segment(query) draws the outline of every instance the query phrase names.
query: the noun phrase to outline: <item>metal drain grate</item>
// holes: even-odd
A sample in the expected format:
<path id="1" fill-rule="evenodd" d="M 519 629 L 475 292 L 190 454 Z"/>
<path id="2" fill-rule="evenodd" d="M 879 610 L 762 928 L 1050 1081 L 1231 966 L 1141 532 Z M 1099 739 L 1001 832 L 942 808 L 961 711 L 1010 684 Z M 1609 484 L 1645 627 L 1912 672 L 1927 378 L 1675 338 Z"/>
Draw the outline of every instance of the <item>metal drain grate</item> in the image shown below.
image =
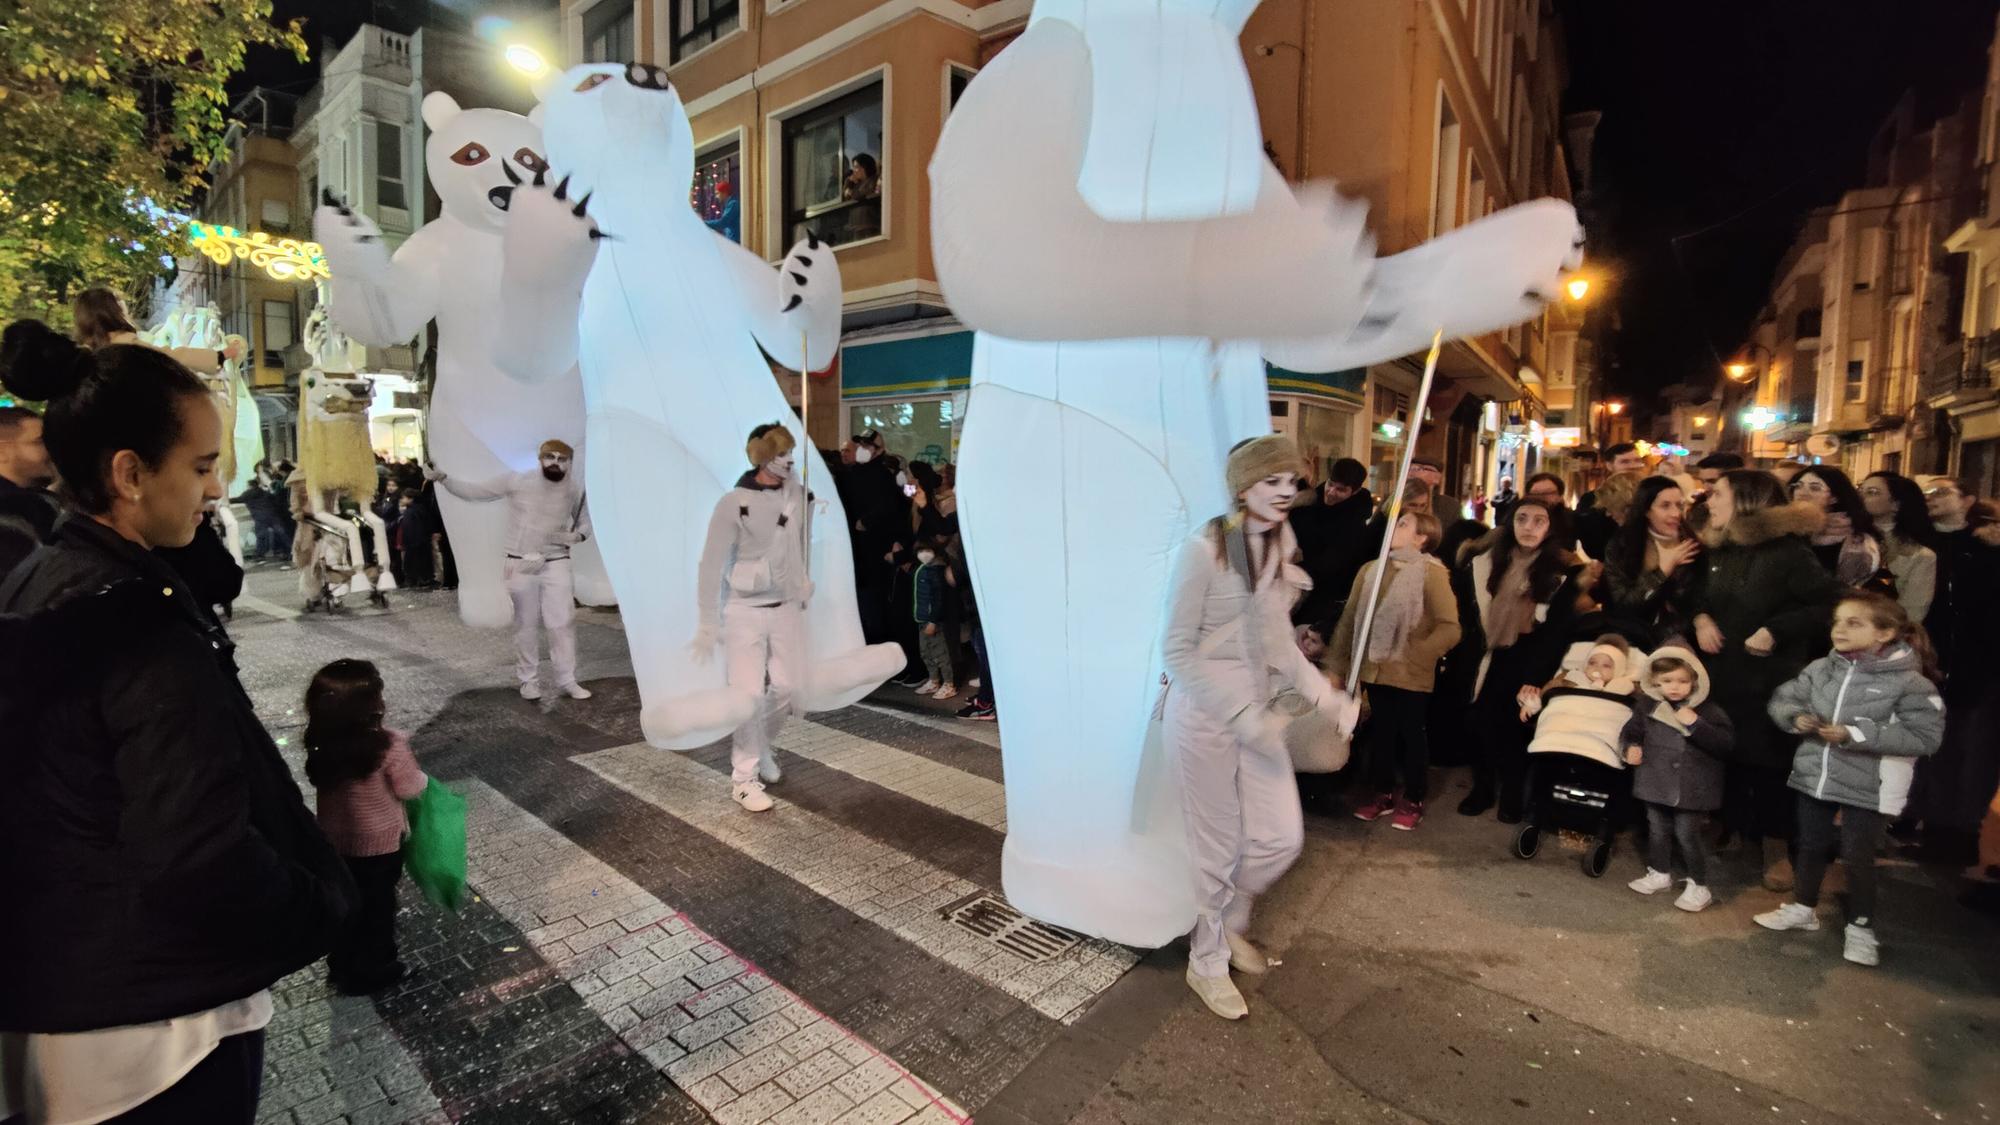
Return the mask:
<path id="1" fill-rule="evenodd" d="M 1026 917 L 1000 897 L 989 892 L 979 892 L 948 905 L 939 912 L 949 922 L 981 937 L 1031 963 L 1051 960 L 1082 942 L 1083 935 Z"/>

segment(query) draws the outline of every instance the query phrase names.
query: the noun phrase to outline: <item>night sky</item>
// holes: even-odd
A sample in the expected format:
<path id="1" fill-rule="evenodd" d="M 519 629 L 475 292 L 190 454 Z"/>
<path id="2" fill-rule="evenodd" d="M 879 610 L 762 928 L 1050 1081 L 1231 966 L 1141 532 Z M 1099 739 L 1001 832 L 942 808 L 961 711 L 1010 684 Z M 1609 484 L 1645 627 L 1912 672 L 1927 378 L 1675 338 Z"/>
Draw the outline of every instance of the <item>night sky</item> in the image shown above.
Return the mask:
<path id="1" fill-rule="evenodd" d="M 1611 292 L 1623 325 L 1611 344 L 1612 386 L 1644 413 L 1658 388 L 1678 382 L 1711 384 L 1768 297 L 1772 272 L 1807 212 L 1862 184 L 1868 142 L 1906 88 L 1918 87 L 1924 104 L 1949 106 L 1959 90 L 1978 97 L 1998 0 L 1557 0 L 1569 44 L 1571 83 L 1565 109 L 1603 111 L 1595 155 L 1597 214 L 1587 215 L 1596 263 L 1617 275 Z"/>
<path id="2" fill-rule="evenodd" d="M 273 51 L 254 51 L 246 61 L 246 68 L 230 85 L 238 93 L 260 84 L 301 95 L 315 83 L 323 42 L 330 40 L 335 46 L 344 45 L 363 24 L 370 23 L 407 34 L 430 21 L 457 22 L 464 26 L 478 16 L 489 14 L 509 15 L 526 12 L 553 12 L 559 0 L 274 0 L 274 20 L 281 22 L 296 18 L 306 19 L 304 35 L 312 51 L 312 61 L 300 64 Z"/>

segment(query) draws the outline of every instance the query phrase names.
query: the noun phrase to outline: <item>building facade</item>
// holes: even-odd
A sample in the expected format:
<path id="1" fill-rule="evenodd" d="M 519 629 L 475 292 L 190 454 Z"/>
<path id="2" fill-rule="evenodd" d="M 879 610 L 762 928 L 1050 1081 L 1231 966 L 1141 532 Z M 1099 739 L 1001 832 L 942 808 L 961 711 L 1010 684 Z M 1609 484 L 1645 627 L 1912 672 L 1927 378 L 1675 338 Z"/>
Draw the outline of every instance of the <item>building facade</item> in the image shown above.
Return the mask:
<path id="1" fill-rule="evenodd" d="M 1940 349 L 1924 372 L 1922 391 L 1942 448 L 1943 471 L 1960 478 L 1964 487 L 1988 498 L 2000 494 L 2000 396 L 1995 393 L 1995 372 L 2000 369 L 2000 177 L 1994 173 L 2000 162 L 2000 32 L 1988 51 L 1988 70 L 1972 127 L 1975 165 L 1970 174 L 1972 212 L 1945 240 L 1945 250 L 1953 256 L 1961 301 L 1950 344 Z"/>

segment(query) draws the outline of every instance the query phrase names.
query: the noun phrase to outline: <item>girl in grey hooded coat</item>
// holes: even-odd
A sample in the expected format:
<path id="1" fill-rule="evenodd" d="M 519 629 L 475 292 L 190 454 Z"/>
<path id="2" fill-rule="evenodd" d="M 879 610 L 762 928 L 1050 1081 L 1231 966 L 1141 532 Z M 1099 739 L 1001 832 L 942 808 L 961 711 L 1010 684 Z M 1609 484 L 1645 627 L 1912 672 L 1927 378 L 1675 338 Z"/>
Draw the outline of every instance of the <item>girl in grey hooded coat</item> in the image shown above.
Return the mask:
<path id="1" fill-rule="evenodd" d="M 1778 726 L 1806 736 L 1795 755 L 1788 786 L 1798 793 L 1799 847 L 1794 901 L 1755 918 L 1764 928 L 1816 930 L 1818 894 L 1836 832 L 1842 861 L 1848 870 L 1850 922 L 1846 931 L 1845 959 L 1862 965 L 1878 964 L 1879 954 L 1872 924 L 1876 898 L 1875 855 L 1883 827 L 1903 810 L 1917 758 L 1936 752 L 1943 735 L 1944 705 L 1934 681 L 1934 662 L 1927 635 L 1895 601 L 1880 594 L 1855 592 L 1840 599 L 1832 626 L 1833 650 L 1776 690 L 1767 711 Z"/>

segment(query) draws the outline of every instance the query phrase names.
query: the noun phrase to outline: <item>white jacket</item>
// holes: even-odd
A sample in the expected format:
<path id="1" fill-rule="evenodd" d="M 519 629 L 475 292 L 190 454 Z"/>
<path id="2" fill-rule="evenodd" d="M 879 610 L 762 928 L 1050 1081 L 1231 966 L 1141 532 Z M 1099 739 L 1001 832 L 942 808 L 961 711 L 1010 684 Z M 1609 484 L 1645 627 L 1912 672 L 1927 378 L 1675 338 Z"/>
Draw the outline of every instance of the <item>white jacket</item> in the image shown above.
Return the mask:
<path id="1" fill-rule="evenodd" d="M 807 500 L 805 491 L 794 481 L 770 489 L 756 484 L 753 470 L 719 500 L 713 511 L 698 569 L 698 597 L 701 627 L 708 629 L 719 628 L 724 599 L 751 605 L 804 602 L 808 594 L 802 556 Z"/>
<path id="2" fill-rule="evenodd" d="M 1291 605 L 1311 581 L 1291 560 L 1297 552 L 1290 524 L 1280 524 L 1279 549 L 1264 561 L 1262 587 L 1254 600 L 1245 577 L 1230 565 L 1205 524 L 1180 550 L 1173 580 L 1163 644 L 1164 664 L 1175 689 L 1188 692 L 1197 708 L 1218 724 L 1228 724 L 1247 709 L 1260 708 L 1287 685 L 1318 706 L 1331 691 L 1330 680 L 1299 651 L 1288 619 Z"/>

